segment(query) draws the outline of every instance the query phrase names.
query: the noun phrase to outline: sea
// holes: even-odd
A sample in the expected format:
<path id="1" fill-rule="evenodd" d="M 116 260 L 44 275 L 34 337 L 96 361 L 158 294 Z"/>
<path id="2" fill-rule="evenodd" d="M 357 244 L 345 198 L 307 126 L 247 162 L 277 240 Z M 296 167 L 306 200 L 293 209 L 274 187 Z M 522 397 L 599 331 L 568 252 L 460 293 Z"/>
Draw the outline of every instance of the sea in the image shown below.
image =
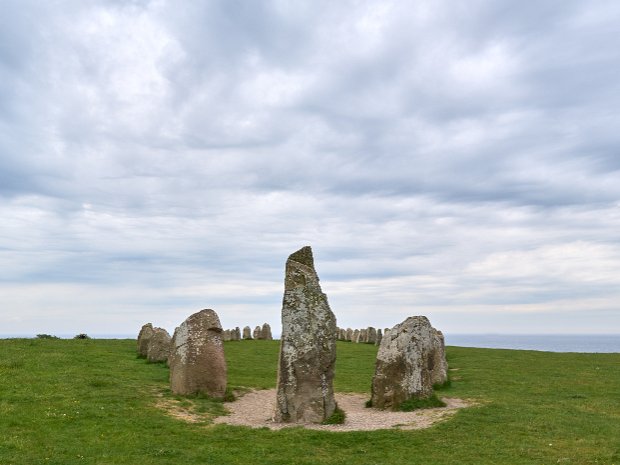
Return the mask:
<path id="1" fill-rule="evenodd" d="M 465 347 L 492 348 L 546 351 L 553 352 L 611 353 L 620 353 L 620 334 L 593 335 L 575 334 L 489 334 L 445 334 L 446 345 Z"/>

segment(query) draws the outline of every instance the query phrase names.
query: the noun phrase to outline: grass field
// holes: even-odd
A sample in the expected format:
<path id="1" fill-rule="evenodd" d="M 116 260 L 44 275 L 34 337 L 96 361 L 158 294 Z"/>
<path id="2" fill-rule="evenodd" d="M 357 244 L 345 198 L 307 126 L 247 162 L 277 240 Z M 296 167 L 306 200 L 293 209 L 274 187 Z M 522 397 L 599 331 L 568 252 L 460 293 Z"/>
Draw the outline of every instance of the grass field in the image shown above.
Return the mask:
<path id="1" fill-rule="evenodd" d="M 350 464 L 620 464 L 620 354 L 560 354 L 539 352 L 447 347 L 452 384 L 442 395 L 477 400 L 478 406 L 459 411 L 454 417 L 427 430 L 411 431 L 390 430 L 340 433 L 313 431 L 295 428 L 276 431 L 200 423 L 191 424 L 172 417 L 156 405 L 160 401 L 203 414 L 220 412 L 223 405 L 203 398 L 174 398 L 167 389 L 168 370 L 163 364 L 149 364 L 135 356 L 135 340 L 0 340 L 0 465 L 69 464 L 184 464 Z M 243 341 L 225 343 L 231 387 L 274 388 L 278 347 L 277 341 Z M 375 346 L 339 342 L 335 390 L 368 393 L 376 350 Z"/>

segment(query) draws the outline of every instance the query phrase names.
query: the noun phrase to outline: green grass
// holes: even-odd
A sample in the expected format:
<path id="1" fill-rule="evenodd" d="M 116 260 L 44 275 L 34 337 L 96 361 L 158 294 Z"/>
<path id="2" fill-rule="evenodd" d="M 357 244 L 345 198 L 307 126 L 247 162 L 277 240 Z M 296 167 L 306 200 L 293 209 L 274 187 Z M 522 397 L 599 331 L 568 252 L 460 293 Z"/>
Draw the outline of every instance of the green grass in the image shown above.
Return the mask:
<path id="1" fill-rule="evenodd" d="M 434 392 L 431 396 L 423 398 L 417 398 L 413 397 L 403 402 L 398 406 L 398 410 L 406 412 L 410 412 L 415 410 L 432 408 L 443 407 L 447 404 L 441 400 Z"/>
<path id="2" fill-rule="evenodd" d="M 336 407 L 336 408 L 332 414 L 321 423 L 324 425 L 333 425 L 344 424 L 345 422 L 346 414 L 343 410 L 338 407 Z"/>
<path id="3" fill-rule="evenodd" d="M 410 431 L 391 430 L 335 433 L 294 428 L 277 431 L 210 424 L 206 421 L 191 424 L 172 417 L 156 404 L 162 400 L 178 408 L 205 415 L 221 413 L 226 404 L 198 396 L 188 398 L 172 396 L 168 389 L 168 369 L 162 364 L 150 364 L 136 357 L 134 340 L 87 340 L 21 339 L 0 341 L 0 465 L 74 464 L 129 465 L 171 464 L 297 464 L 426 464 L 620 464 L 620 354 L 569 354 L 447 347 L 451 383 L 438 393 L 442 396 L 475 399 L 477 406 L 459 411 L 455 416 L 426 430 Z M 229 366 L 229 384 L 233 387 L 274 388 L 279 343 L 271 341 L 242 341 L 224 343 Z M 339 343 L 335 390 L 369 394 L 376 347 L 367 344 Z"/>

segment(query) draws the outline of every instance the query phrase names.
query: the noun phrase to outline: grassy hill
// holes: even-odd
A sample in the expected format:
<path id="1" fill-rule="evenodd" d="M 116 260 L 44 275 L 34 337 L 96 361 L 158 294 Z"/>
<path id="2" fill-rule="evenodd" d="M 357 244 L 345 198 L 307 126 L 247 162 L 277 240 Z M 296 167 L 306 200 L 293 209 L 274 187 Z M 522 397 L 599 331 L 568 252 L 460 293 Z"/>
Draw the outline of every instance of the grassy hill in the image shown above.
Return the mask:
<path id="1" fill-rule="evenodd" d="M 220 425 L 212 427 L 208 421 L 189 423 L 170 416 L 160 405 L 166 405 L 203 415 L 222 413 L 222 404 L 202 398 L 177 398 L 168 393 L 168 370 L 163 364 L 149 364 L 135 356 L 135 340 L 30 340 L 0 340 L 0 465 L 58 464 L 184 464 L 348 464 L 620 464 L 620 354 L 570 354 L 448 347 L 447 352 L 453 383 L 442 395 L 477 400 L 478 406 L 462 410 L 449 420 L 423 431 L 386 431 L 335 433 L 294 428 L 277 431 Z M 275 387 L 278 341 L 242 341 L 225 343 L 230 385 L 262 388 Z M 369 392 L 376 347 L 338 342 L 336 391 Z"/>

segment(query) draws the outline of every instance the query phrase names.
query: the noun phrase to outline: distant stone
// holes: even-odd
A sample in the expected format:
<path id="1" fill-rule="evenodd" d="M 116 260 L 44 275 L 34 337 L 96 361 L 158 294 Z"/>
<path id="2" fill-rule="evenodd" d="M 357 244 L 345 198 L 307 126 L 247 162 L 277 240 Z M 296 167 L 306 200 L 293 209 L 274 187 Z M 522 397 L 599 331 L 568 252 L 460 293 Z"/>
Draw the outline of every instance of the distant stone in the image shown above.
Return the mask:
<path id="1" fill-rule="evenodd" d="M 375 345 L 379 346 L 383 337 L 382 330 L 380 327 L 377 331 Z"/>
<path id="2" fill-rule="evenodd" d="M 261 331 L 261 338 L 265 340 L 273 340 L 273 338 L 271 328 L 269 324 L 265 322 L 262 326 Z"/>
<path id="3" fill-rule="evenodd" d="M 188 317 L 175 331 L 172 342 L 172 351 L 169 360 L 171 389 L 173 393 L 182 395 L 202 393 L 215 398 L 223 398 L 225 394 L 227 381 L 227 369 L 222 340 L 222 328 L 217 313 L 210 309 L 204 309 Z"/>
<path id="4" fill-rule="evenodd" d="M 252 339 L 252 334 L 251 329 L 249 326 L 245 326 L 243 329 L 243 338 L 244 340 L 248 340 Z"/>
<path id="5" fill-rule="evenodd" d="M 227 329 L 223 331 L 222 335 L 222 339 L 225 343 L 225 341 L 230 341 L 231 339 L 231 330 Z"/>
<path id="6" fill-rule="evenodd" d="M 376 328 L 372 327 L 368 327 L 366 330 L 366 342 L 370 344 L 375 344 L 377 336 Z"/>
<path id="7" fill-rule="evenodd" d="M 359 329 L 355 329 L 353 332 L 352 338 L 352 342 L 357 343 L 359 343 L 360 331 Z"/>
<path id="8" fill-rule="evenodd" d="M 448 366 L 445 354 L 445 340 L 442 332 L 438 330 L 435 330 L 435 346 L 438 348 L 434 352 L 432 375 L 432 385 L 443 384 L 448 380 Z"/>
<path id="9" fill-rule="evenodd" d="M 146 323 L 148 324 L 143 325 L 139 333 L 137 340 L 137 351 L 139 356 L 145 358 L 147 357 L 149 341 L 153 334 L 153 327 L 151 323 Z"/>
<path id="10" fill-rule="evenodd" d="M 351 328 L 347 328 L 346 331 L 346 333 L 345 340 L 351 342 L 353 337 L 353 331 Z"/>
<path id="11" fill-rule="evenodd" d="M 147 354 L 147 360 L 150 362 L 163 362 L 167 361 L 171 351 L 171 338 L 168 332 L 162 328 L 154 328 L 148 345 Z"/>
<path id="12" fill-rule="evenodd" d="M 375 368 L 375 372 L 372 382 L 372 394 L 371 399 L 373 407 L 384 409 L 397 409 L 401 403 L 412 398 L 425 398 L 431 396 L 433 392 L 433 384 L 447 380 L 447 366 L 441 333 L 433 328 L 427 318 L 423 316 L 407 317 L 407 319 L 390 330 L 388 335 L 384 335 L 378 351 Z"/>
<path id="13" fill-rule="evenodd" d="M 233 339 L 232 340 L 240 341 L 241 339 L 241 332 L 239 327 L 235 327 L 235 328 L 232 332 Z"/>
<path id="14" fill-rule="evenodd" d="M 336 408 L 333 387 L 333 381 L 336 356 L 336 319 L 329 306 L 326 295 L 322 292 L 314 266 L 312 251 L 310 247 L 304 247 L 290 256 L 286 262 L 285 283 L 282 312 L 282 331 L 278 371 L 276 409 L 274 420 L 280 422 L 320 423 L 332 415 Z"/>
<path id="15" fill-rule="evenodd" d="M 258 339 L 262 339 L 261 328 L 260 326 L 256 326 L 253 331 L 252 335 L 253 339 L 260 340 Z"/>

